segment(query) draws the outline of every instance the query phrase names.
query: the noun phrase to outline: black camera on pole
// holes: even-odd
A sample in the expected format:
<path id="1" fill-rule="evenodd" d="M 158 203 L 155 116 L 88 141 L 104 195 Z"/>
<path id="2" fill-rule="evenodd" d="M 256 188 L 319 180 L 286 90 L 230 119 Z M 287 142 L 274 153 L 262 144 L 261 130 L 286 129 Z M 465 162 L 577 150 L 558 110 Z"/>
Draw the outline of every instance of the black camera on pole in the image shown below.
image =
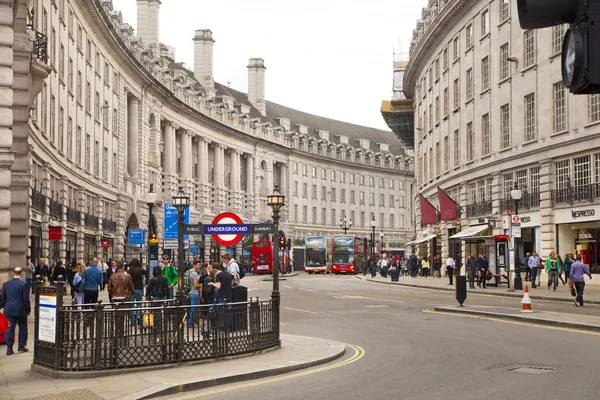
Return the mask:
<path id="1" fill-rule="evenodd" d="M 589 94 L 600 93 L 600 0 L 518 0 L 518 11 L 520 24 L 523 29 L 535 29 L 555 26 L 566 23 L 570 24 L 569 28 L 564 37 L 562 49 L 562 63 L 561 67 L 564 86 L 568 88 L 572 94 Z"/>

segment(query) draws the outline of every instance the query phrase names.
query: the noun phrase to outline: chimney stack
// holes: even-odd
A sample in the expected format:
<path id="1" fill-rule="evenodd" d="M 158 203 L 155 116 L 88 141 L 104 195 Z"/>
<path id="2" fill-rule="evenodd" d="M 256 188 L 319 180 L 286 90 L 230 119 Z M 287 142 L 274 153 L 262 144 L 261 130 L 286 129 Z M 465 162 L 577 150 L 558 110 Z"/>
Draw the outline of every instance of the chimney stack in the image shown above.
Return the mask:
<path id="1" fill-rule="evenodd" d="M 194 74 L 196 79 L 205 89 L 209 98 L 214 96 L 213 60 L 213 53 L 214 41 L 212 37 L 212 31 L 208 29 L 204 29 L 200 30 L 196 30 L 194 38 Z M 212 92 L 213 96 L 209 96 Z"/>
<path id="2" fill-rule="evenodd" d="M 137 0 L 137 36 L 142 39 L 145 45 L 149 47 L 153 47 L 157 45 L 159 41 L 159 9 L 161 4 L 160 0 Z"/>
<path id="3" fill-rule="evenodd" d="M 261 58 L 251 58 L 247 67 L 248 69 L 248 101 L 264 116 L 266 116 L 265 84 L 265 72 L 266 68 L 264 65 L 264 60 Z"/>

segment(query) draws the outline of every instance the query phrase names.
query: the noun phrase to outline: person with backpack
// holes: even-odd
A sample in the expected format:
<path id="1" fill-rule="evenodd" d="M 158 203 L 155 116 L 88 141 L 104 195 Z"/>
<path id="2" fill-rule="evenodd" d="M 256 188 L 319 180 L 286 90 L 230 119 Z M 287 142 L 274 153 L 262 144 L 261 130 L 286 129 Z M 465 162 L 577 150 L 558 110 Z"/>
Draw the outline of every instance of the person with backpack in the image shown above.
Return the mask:
<path id="1" fill-rule="evenodd" d="M 84 263 L 77 266 L 77 271 L 73 278 L 72 291 L 74 294 L 74 298 L 75 302 L 78 306 L 79 311 L 84 301 L 84 286 L 85 282 L 83 279 L 83 274 L 85 267 Z"/>
<path id="2" fill-rule="evenodd" d="M 232 276 L 234 281 L 233 286 L 234 287 L 238 286 L 240 279 L 244 277 L 239 275 L 241 271 L 237 262 L 229 253 L 222 254 L 223 270 L 229 272 Z"/>
<path id="3" fill-rule="evenodd" d="M 560 261 L 556 256 L 555 251 L 552 251 L 546 261 L 545 265 L 545 269 L 548 274 L 548 291 L 552 285 L 554 285 L 553 290 L 556 291 L 558 285 L 558 281 L 559 275 L 561 271 L 561 265 Z"/>

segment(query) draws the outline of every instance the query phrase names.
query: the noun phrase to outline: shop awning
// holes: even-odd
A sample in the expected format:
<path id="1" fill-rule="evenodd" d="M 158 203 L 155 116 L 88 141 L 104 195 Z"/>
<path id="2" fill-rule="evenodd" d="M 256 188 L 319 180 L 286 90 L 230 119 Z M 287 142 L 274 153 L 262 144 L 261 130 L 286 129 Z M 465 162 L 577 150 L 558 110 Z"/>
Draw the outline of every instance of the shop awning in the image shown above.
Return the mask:
<path id="1" fill-rule="evenodd" d="M 473 239 L 485 239 L 485 236 L 476 236 L 479 234 L 489 229 L 489 227 L 486 223 L 485 225 L 477 225 L 468 227 L 464 229 L 460 232 L 450 237 L 449 239 L 458 239 L 462 240 Z"/>
<path id="2" fill-rule="evenodd" d="M 408 243 L 404 246 L 408 246 L 426 242 L 431 240 L 437 236 L 435 234 L 422 238 L 418 239 L 414 241 Z"/>

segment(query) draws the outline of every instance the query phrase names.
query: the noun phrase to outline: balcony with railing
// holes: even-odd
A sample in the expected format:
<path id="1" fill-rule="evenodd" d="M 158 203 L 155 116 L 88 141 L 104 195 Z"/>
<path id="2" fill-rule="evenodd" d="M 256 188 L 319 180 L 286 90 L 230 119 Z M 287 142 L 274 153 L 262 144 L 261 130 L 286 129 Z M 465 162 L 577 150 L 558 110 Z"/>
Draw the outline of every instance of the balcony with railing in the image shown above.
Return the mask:
<path id="1" fill-rule="evenodd" d="M 40 192 L 33 188 L 32 193 L 31 204 L 32 208 L 33 208 L 41 212 L 45 212 L 46 200 L 46 196 L 44 195 Z"/>
<path id="2" fill-rule="evenodd" d="M 97 229 L 98 227 L 99 222 L 99 218 L 96 216 L 90 214 L 86 214 L 84 218 L 84 225 L 89 228 L 92 228 Z"/>
<path id="3" fill-rule="evenodd" d="M 591 203 L 600 201 L 600 183 L 596 183 L 592 184 L 575 186 L 568 185 L 566 188 L 558 189 L 552 191 L 552 202 L 553 206 L 558 205 L 572 205 L 576 203 Z"/>
<path id="4" fill-rule="evenodd" d="M 540 192 L 533 192 L 529 193 L 526 191 L 522 191 L 522 196 L 518 204 L 518 209 L 527 211 L 540 208 Z M 511 197 L 507 198 L 501 199 L 500 204 L 500 211 L 503 212 L 509 209 L 513 209 L 515 206 L 515 202 Z"/>
<path id="5" fill-rule="evenodd" d="M 32 31 L 34 36 L 33 41 L 33 54 L 36 59 L 44 64 L 48 64 L 48 40 L 47 36 L 40 32 Z"/>
<path id="6" fill-rule="evenodd" d="M 103 219 L 103 230 L 107 232 L 115 233 L 117 229 L 117 223 L 114 221 L 107 219 Z"/>
<path id="7" fill-rule="evenodd" d="M 492 200 L 487 200 L 478 203 L 468 204 L 466 207 L 467 218 L 476 217 L 486 216 L 492 214 Z"/>
<path id="8" fill-rule="evenodd" d="M 75 209 L 68 207 L 67 206 L 66 213 L 66 217 L 68 222 L 79 225 L 81 220 L 81 212 Z"/>
<path id="9" fill-rule="evenodd" d="M 50 208 L 49 212 L 51 216 L 59 219 L 62 220 L 63 214 L 63 205 L 57 200 L 51 199 L 50 202 Z"/>

